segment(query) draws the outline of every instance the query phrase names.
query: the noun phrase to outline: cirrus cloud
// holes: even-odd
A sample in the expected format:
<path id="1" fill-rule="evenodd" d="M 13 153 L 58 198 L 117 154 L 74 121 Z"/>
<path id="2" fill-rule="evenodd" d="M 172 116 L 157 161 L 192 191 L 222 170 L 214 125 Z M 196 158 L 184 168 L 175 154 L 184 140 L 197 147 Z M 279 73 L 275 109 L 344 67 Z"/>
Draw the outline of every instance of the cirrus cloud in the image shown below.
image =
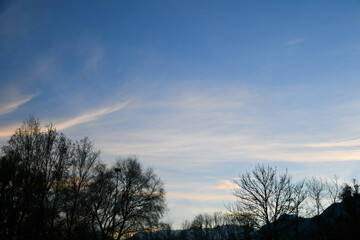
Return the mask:
<path id="1" fill-rule="evenodd" d="M 93 121 L 111 113 L 118 111 L 124 108 L 129 102 L 123 102 L 125 103 L 120 103 L 109 107 L 105 107 L 93 110 L 80 115 L 73 118 L 65 121 L 61 123 L 56 124 L 58 130 L 59 129 L 65 129 L 77 125 L 88 122 Z"/>
<path id="2" fill-rule="evenodd" d="M 215 189 L 223 190 L 228 189 L 235 189 L 240 187 L 238 185 L 233 183 L 228 180 L 221 180 L 219 184 L 213 187 Z"/>
<path id="3" fill-rule="evenodd" d="M 39 94 L 34 94 L 30 95 L 22 96 L 13 101 L 9 102 L 6 102 L 0 105 L 0 115 L 2 115 L 10 113 L 14 111 L 22 105 L 28 102 L 36 96 Z"/>

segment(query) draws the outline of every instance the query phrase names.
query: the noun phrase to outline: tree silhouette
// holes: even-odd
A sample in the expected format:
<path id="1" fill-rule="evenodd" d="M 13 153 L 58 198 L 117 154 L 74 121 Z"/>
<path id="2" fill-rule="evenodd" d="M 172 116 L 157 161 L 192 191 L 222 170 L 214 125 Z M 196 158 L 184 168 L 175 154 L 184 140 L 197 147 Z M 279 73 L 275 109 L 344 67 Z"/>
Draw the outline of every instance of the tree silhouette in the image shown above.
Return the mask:
<path id="1" fill-rule="evenodd" d="M 88 138 L 73 142 L 60 133 L 51 125 L 41 128 L 39 120 L 30 116 L 2 148 L 2 153 L 0 157 L 0 239 L 79 239 L 105 239 L 114 238 L 119 239 L 129 233 L 151 228 L 157 225 L 166 208 L 164 187 L 162 182 L 152 169 L 144 169 L 138 160 L 133 157 L 118 160 L 114 166 L 109 168 L 99 160 L 100 152 L 94 148 L 91 142 Z"/>
<path id="2" fill-rule="evenodd" d="M 94 229 L 98 229 L 102 234 L 103 237 L 115 234 L 117 240 L 124 236 L 135 231 L 151 229 L 155 227 L 159 220 L 166 210 L 165 199 L 165 194 L 162 181 L 157 176 L 152 169 L 144 169 L 136 158 L 130 157 L 125 159 L 119 159 L 113 168 L 107 169 L 103 166 L 98 168 L 98 172 L 94 181 L 90 185 L 90 191 L 91 199 L 92 225 Z M 120 169 L 116 173 L 115 169 Z"/>
<path id="3" fill-rule="evenodd" d="M 235 182 L 240 187 L 234 190 L 234 194 L 237 198 L 238 209 L 241 211 L 250 213 L 253 215 L 260 225 L 265 225 L 265 227 L 260 229 L 260 233 L 263 239 L 277 240 L 280 229 L 278 224 L 278 220 L 281 215 L 293 212 L 294 210 L 293 205 L 294 189 L 291 180 L 291 178 L 287 172 L 281 174 L 277 174 L 277 169 L 269 166 L 257 165 L 253 171 L 241 175 Z"/>
<path id="4" fill-rule="evenodd" d="M 66 167 L 69 161 L 69 155 L 70 141 L 63 135 L 57 132 L 51 125 L 47 126 L 45 131 L 41 130 L 39 121 L 30 116 L 15 133 L 8 142 L 2 149 L 4 155 L 1 159 L 1 173 L 7 172 L 1 183 L 2 194 L 0 198 L 7 203 L 1 206 L 3 215 L 2 220 L 4 227 L 1 232 L 1 235 L 10 239 L 14 238 L 25 239 L 46 239 L 54 233 L 55 221 L 58 211 L 58 195 L 57 186 L 62 181 Z"/>
<path id="5" fill-rule="evenodd" d="M 100 151 L 95 150 L 87 137 L 83 139 L 75 142 L 72 147 L 70 162 L 66 172 L 65 179 L 62 185 L 60 197 L 61 199 L 61 212 L 65 215 L 63 223 L 66 239 L 80 239 L 90 228 L 90 216 L 87 210 L 87 204 L 89 204 L 89 196 L 87 193 L 90 181 L 92 180 L 95 168 L 99 161 L 99 157 Z"/>

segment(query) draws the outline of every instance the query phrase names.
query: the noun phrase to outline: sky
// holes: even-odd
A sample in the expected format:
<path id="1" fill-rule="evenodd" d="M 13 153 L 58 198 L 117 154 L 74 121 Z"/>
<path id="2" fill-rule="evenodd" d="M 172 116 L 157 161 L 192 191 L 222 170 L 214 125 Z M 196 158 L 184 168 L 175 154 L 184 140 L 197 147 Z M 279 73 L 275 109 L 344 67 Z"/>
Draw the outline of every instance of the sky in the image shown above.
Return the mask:
<path id="1" fill-rule="evenodd" d="M 145 167 L 152 167 L 165 184 L 169 211 L 164 219 L 178 228 L 184 220 L 191 220 L 196 214 L 226 211 L 225 205 L 236 200 L 232 195 L 234 187 L 233 180 L 241 174 L 252 170 L 257 163 L 277 166 L 279 172 L 288 169 L 295 179 L 316 177 L 331 178 L 335 173 L 342 182 L 359 177 L 360 156 L 360 1 L 321 1 L 263 1 L 259 0 L 215 1 L 164 0 L 70 1 L 2 0 L 0 6 L 0 146 L 4 145 L 22 121 L 32 115 L 40 119 L 43 125 L 51 123 L 73 141 L 88 136 L 96 148 L 101 150 L 101 160 L 112 165 L 117 158 L 135 154 Z"/>

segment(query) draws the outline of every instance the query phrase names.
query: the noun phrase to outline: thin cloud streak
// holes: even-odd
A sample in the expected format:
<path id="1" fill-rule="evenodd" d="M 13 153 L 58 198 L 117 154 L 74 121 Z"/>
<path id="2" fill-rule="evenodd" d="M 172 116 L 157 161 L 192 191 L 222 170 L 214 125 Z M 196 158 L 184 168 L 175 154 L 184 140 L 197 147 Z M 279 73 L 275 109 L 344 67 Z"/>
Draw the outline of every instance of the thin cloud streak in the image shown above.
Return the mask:
<path id="1" fill-rule="evenodd" d="M 258 137 L 242 135 L 214 133 L 210 131 L 206 132 L 191 132 L 175 131 L 170 129 L 164 130 L 130 132 L 122 131 L 122 140 L 108 134 L 101 147 L 104 153 L 112 155 L 119 155 L 136 154 L 144 157 L 153 159 L 161 165 L 174 165 L 165 159 L 170 158 L 175 158 L 181 154 L 183 157 L 182 163 L 186 163 L 185 166 L 192 167 L 195 165 L 201 165 L 205 160 L 208 164 L 221 162 L 225 160 L 230 161 L 245 159 L 255 159 L 265 161 L 304 162 L 320 162 L 335 161 L 360 160 L 360 153 L 357 148 L 360 144 L 360 139 L 345 141 L 314 142 L 306 143 L 306 139 L 299 142 L 287 143 L 285 137 L 282 141 L 274 142 L 264 140 Z"/>
<path id="2" fill-rule="evenodd" d="M 3 104 L 5 105 L 0 106 L 0 115 L 2 115 L 10 113 L 14 111 L 19 107 L 24 104 L 28 102 L 36 96 L 39 94 L 34 94 L 32 95 L 24 96 L 22 99 L 8 103 Z"/>
<path id="3" fill-rule="evenodd" d="M 124 108 L 129 102 L 125 102 L 113 106 L 111 107 L 106 107 L 95 110 L 89 112 L 73 118 L 64 122 L 60 123 L 54 125 L 56 129 L 61 130 L 75 126 L 81 124 L 93 121 L 111 113 L 118 111 Z M 20 126 L 18 125 L 14 125 L 10 126 L 4 127 L 0 129 L 0 138 L 3 138 L 8 137 L 14 134 L 16 129 Z M 17 107 L 21 105 L 20 103 L 24 104 L 25 103 L 31 100 L 35 95 L 31 95 L 31 96 L 24 99 L 8 105 L 9 106 L 17 106 Z M 0 108 L 0 112 L 1 114 L 1 110 L 4 108 Z"/>
<path id="4" fill-rule="evenodd" d="M 303 91 L 304 87 L 282 88 L 276 88 L 265 91 L 261 89 L 249 89 L 242 86 L 230 85 L 225 89 L 231 89 L 231 94 L 221 88 L 203 88 L 198 95 L 194 90 L 182 91 L 168 90 L 156 101 L 145 98 L 133 104 L 130 112 L 119 126 L 121 127 L 121 134 L 115 130 L 105 135 L 99 129 L 101 149 L 105 153 L 111 155 L 121 155 L 136 154 L 149 161 L 153 161 L 162 166 L 175 167 L 174 163 L 167 159 L 178 159 L 180 155 L 182 159 L 179 169 L 203 165 L 205 160 L 208 164 L 216 164 L 223 161 L 246 161 L 319 162 L 356 160 L 360 159 L 360 155 L 357 149 L 360 144 L 360 139 L 353 136 L 360 136 L 358 132 L 342 130 L 353 128 L 353 121 L 348 120 L 349 113 L 338 108 L 339 102 L 328 102 L 324 105 L 316 106 L 320 109 L 326 109 L 319 114 L 318 110 L 305 111 L 302 107 L 297 105 L 300 100 L 304 101 L 313 95 Z M 124 127 L 127 121 L 137 127 L 135 131 Z M 308 86 L 304 89 L 317 89 L 322 94 L 324 93 L 315 86 Z M 305 92 L 304 96 L 295 97 L 295 92 Z M 343 105 L 350 100 L 343 100 L 339 105 Z"/>
<path id="5" fill-rule="evenodd" d="M 106 107 L 89 112 L 81 115 L 69 120 L 55 125 L 57 129 L 61 130 L 75 126 L 81 124 L 93 121 L 111 113 L 116 112 L 124 108 L 129 102 L 124 102 L 126 103 L 121 103 L 111 107 Z"/>
<path id="6" fill-rule="evenodd" d="M 87 59 L 85 65 L 85 69 L 86 71 L 91 70 L 96 70 L 103 57 L 104 53 L 103 49 L 101 47 L 97 47 L 93 52 Z"/>
<path id="7" fill-rule="evenodd" d="M 167 192 L 167 196 L 170 198 L 184 199 L 200 201 L 222 200 L 234 200 L 235 198 L 233 195 L 229 194 L 230 195 L 218 194 L 203 194 L 191 193 L 173 192 Z"/>
<path id="8" fill-rule="evenodd" d="M 296 39 L 286 42 L 286 45 L 288 45 L 292 46 L 300 43 L 305 41 L 307 39 L 303 38 L 300 38 Z"/>
<path id="9" fill-rule="evenodd" d="M 353 139 L 355 140 L 342 141 L 326 142 L 312 143 L 308 144 L 304 144 L 304 146 L 312 147 L 317 148 L 315 147 L 323 148 L 340 147 L 356 147 L 360 146 L 360 139 Z"/>

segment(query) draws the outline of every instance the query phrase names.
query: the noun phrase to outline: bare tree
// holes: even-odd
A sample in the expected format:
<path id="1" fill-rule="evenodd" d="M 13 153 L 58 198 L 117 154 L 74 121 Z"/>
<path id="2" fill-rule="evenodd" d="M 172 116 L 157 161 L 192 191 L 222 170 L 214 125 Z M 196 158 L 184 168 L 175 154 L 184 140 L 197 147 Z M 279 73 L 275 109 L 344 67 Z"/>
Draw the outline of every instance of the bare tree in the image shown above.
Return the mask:
<path id="1" fill-rule="evenodd" d="M 199 214 L 194 217 L 194 218 L 191 225 L 192 233 L 195 239 L 204 240 L 205 238 L 204 228 L 205 226 L 205 218 L 203 214 Z"/>
<path id="2" fill-rule="evenodd" d="M 296 240 L 300 239 L 300 231 L 299 227 L 300 221 L 300 212 L 302 208 L 302 204 L 303 204 L 307 196 L 307 192 L 305 188 L 305 180 L 303 180 L 297 183 L 298 184 L 293 185 L 293 195 L 292 199 L 293 211 L 292 211 L 295 215 L 295 238 Z"/>
<path id="3" fill-rule="evenodd" d="M 324 205 L 327 197 L 326 185 L 325 181 L 321 178 L 317 178 L 313 177 L 312 179 L 306 182 L 306 185 L 308 193 L 309 198 L 312 203 L 312 207 L 310 207 L 310 211 L 312 209 L 313 213 L 312 216 L 314 216 L 316 221 L 317 227 L 318 236 L 320 239 L 324 239 L 324 231 L 322 222 L 323 222 L 321 217 L 320 216 L 324 209 Z"/>
<path id="4" fill-rule="evenodd" d="M 261 232 L 264 238 L 276 240 L 278 237 L 279 231 L 278 220 L 281 215 L 290 213 L 294 210 L 292 205 L 293 193 L 291 178 L 287 171 L 281 174 L 277 174 L 277 169 L 269 166 L 257 165 L 253 171 L 241 175 L 239 179 L 235 180 L 235 183 L 240 187 L 234 190 L 234 194 L 238 199 L 237 203 L 244 212 L 252 213 L 257 220 L 261 225 L 265 225 Z"/>
<path id="5" fill-rule="evenodd" d="M 87 205 L 89 211 L 91 215 L 91 226 L 93 234 L 95 239 L 106 239 L 113 234 L 112 221 L 114 214 L 114 197 L 115 185 L 113 180 L 114 176 L 114 172 L 106 168 L 106 165 L 102 164 L 96 165 L 95 174 L 93 180 L 89 183 L 88 192 L 89 200 Z M 99 237 L 98 233 L 102 234 Z"/>
<path id="6" fill-rule="evenodd" d="M 324 209 L 324 203 L 326 196 L 326 185 L 323 179 L 313 177 L 312 179 L 306 182 L 306 184 L 308 195 L 310 199 L 313 203 L 313 208 L 315 211 L 315 216 L 319 216 Z"/>
<path id="7" fill-rule="evenodd" d="M 65 234 L 67 239 L 78 239 L 80 235 L 84 235 L 84 231 L 80 231 L 84 228 L 85 232 L 90 225 L 90 220 L 86 205 L 89 198 L 86 192 L 93 175 L 94 168 L 98 162 L 100 151 L 94 149 L 92 144 L 86 136 L 84 139 L 75 142 L 72 146 L 71 160 L 67 171 L 67 175 L 63 185 L 61 197 L 61 209 L 65 216 L 64 222 Z"/>
<path id="8" fill-rule="evenodd" d="M 231 226 L 227 231 L 228 237 L 231 239 L 240 239 L 249 240 L 251 239 L 251 235 L 255 230 L 260 228 L 259 222 L 257 218 L 254 213 L 244 210 L 243 206 L 237 203 L 233 204 L 230 204 L 226 206 L 227 210 L 231 213 L 227 216 L 227 221 L 230 226 L 231 224 Z"/>
<path id="9" fill-rule="evenodd" d="M 191 236 L 191 232 L 188 230 L 191 228 L 192 224 L 190 221 L 186 220 L 182 222 L 181 227 L 180 239 L 185 240 L 186 240 Z"/>
<path id="10" fill-rule="evenodd" d="M 213 222 L 215 231 L 214 234 L 214 239 L 226 239 L 226 229 L 223 227 L 228 224 L 227 219 L 227 214 L 220 212 L 214 212 L 212 215 Z"/>
<path id="11" fill-rule="evenodd" d="M 4 155 L 1 162 L 1 171 L 10 171 L 5 174 L 6 179 L 2 179 L 1 187 L 6 190 L 0 198 L 8 201 L 6 205 L 0 206 L 6 208 L 6 214 L 1 217 L 5 227 L 1 233 L 5 239 L 19 238 L 34 239 L 54 238 L 55 219 L 58 217 L 58 194 L 57 187 L 63 180 L 67 165 L 69 161 L 69 155 L 70 141 L 64 135 L 59 133 L 50 125 L 47 126 L 45 131 L 41 129 L 40 121 L 31 116 L 28 120 L 24 121 L 23 125 L 19 128 L 2 149 Z"/>
<path id="12" fill-rule="evenodd" d="M 226 239 L 226 235 L 225 231 L 224 226 L 227 223 L 226 220 L 224 213 L 218 212 L 216 212 L 212 214 L 205 213 L 196 215 L 193 220 L 191 226 L 192 230 L 192 234 L 194 238 L 199 239 L 211 240 Z"/>
<path id="13" fill-rule="evenodd" d="M 159 220 L 166 210 L 165 193 L 162 182 L 152 169 L 144 169 L 136 158 L 119 159 L 111 169 L 100 163 L 99 156 L 100 152 L 94 149 L 88 138 L 73 142 L 57 131 L 51 124 L 42 129 L 39 120 L 29 117 L 2 148 L 0 159 L 0 239 L 89 239 L 92 231 L 94 238 L 106 239 L 110 237 L 118 239 L 131 232 L 155 228 L 159 224 Z"/>
<path id="14" fill-rule="evenodd" d="M 328 181 L 326 184 L 327 189 L 329 196 L 331 200 L 331 203 L 336 203 L 339 197 L 340 191 L 340 186 L 338 182 L 337 176 L 335 174 L 333 178 L 332 177 L 330 184 Z"/>
<path id="15" fill-rule="evenodd" d="M 161 217 L 166 212 L 165 193 L 162 182 L 150 168 L 144 169 L 136 158 L 131 157 L 124 159 L 119 159 L 112 169 L 108 169 L 104 166 L 98 168 L 98 173 L 90 187 L 90 194 L 92 197 L 91 206 L 93 232 L 100 231 L 103 237 L 112 236 L 119 239 L 131 232 L 145 230 L 149 230 L 155 227 Z"/>

